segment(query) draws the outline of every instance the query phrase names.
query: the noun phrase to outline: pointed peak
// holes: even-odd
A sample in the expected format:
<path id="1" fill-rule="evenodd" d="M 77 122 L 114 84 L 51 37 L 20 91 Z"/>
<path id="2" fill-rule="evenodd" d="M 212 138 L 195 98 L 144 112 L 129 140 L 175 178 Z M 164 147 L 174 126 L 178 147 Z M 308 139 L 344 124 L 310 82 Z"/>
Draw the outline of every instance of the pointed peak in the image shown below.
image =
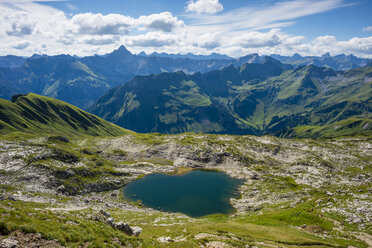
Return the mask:
<path id="1" fill-rule="evenodd" d="M 112 54 L 124 56 L 122 55 L 132 55 L 132 53 L 126 49 L 127 48 L 123 45 L 120 46 L 120 47 L 112 52 Z"/>
<path id="2" fill-rule="evenodd" d="M 270 56 L 265 56 L 263 63 L 264 64 L 272 63 L 275 64 L 281 64 L 281 62 L 275 59 Z"/>
<path id="3" fill-rule="evenodd" d="M 329 52 L 328 52 L 324 54 L 320 57 L 325 58 L 330 58 L 331 56 Z"/>
<path id="4" fill-rule="evenodd" d="M 292 58 L 297 59 L 303 58 L 302 57 L 300 54 L 296 53 L 294 53 L 292 57 Z"/>

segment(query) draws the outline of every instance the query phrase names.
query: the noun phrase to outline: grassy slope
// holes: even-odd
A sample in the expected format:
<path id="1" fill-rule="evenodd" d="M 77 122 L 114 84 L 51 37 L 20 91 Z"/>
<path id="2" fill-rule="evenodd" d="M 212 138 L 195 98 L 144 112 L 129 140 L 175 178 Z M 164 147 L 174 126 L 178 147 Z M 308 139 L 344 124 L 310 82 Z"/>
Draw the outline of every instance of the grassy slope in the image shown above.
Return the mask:
<path id="1" fill-rule="evenodd" d="M 84 136 L 88 135 L 93 136 L 115 136 L 127 133 L 128 131 L 93 115 L 65 102 L 47 97 L 41 96 L 31 93 L 24 96 L 20 96 L 14 103 L 0 98 L 0 134 L 6 134 L 12 132 L 22 132 L 40 134 L 55 134 L 71 136 Z"/>
<path id="2" fill-rule="evenodd" d="M 355 134 L 366 135 L 372 135 L 372 131 L 371 129 L 372 123 L 372 119 L 354 118 L 347 118 L 349 119 L 339 121 L 328 125 L 322 126 L 298 126 L 292 129 L 287 135 L 288 137 L 309 138 L 309 137 L 318 138 L 318 137 L 327 138 L 343 136 L 347 136 Z"/>
<path id="3" fill-rule="evenodd" d="M 329 68 L 313 66 L 302 66 L 295 69 L 286 71 L 279 62 L 269 61 L 264 64 L 251 64 L 236 68 L 230 66 L 223 69 L 203 74 L 198 74 L 187 76 L 180 73 L 166 73 L 136 78 L 127 84 L 110 91 L 98 101 L 92 112 L 114 123 L 138 132 L 182 133 L 183 132 L 202 132 L 236 134 L 270 134 L 282 137 L 287 134 L 290 129 L 304 125 L 328 129 L 329 125 L 351 118 L 370 119 L 372 106 L 371 96 L 372 92 L 371 82 L 372 67 L 359 68 L 345 72 L 337 72 Z M 341 134 L 365 133 L 365 129 L 357 125 L 345 126 L 349 131 L 342 130 Z M 290 132 L 293 136 L 299 132 Z M 335 129 L 335 136 L 340 131 Z"/>

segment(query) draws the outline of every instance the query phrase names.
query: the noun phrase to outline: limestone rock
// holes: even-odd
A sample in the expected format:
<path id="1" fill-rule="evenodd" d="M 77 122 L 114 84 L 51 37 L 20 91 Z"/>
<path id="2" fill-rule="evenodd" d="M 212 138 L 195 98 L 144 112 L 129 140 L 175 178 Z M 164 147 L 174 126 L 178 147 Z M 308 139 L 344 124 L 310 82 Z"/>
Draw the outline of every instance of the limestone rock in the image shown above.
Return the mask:
<path id="1" fill-rule="evenodd" d="M 206 246 L 208 248 L 224 248 L 231 247 L 231 246 L 225 243 L 218 241 L 213 241 L 206 244 Z"/>
<path id="2" fill-rule="evenodd" d="M 111 216 L 110 218 L 107 218 L 107 223 L 112 226 L 114 225 L 114 220 Z"/>
<path id="3" fill-rule="evenodd" d="M 134 236 L 138 237 L 141 233 L 142 232 L 142 228 L 140 227 L 135 226 L 135 227 L 130 228 L 132 229 L 133 236 Z"/>
<path id="4" fill-rule="evenodd" d="M 101 214 L 107 218 L 111 218 L 111 217 L 110 213 L 102 209 L 100 210 L 100 214 Z"/>
<path id="5" fill-rule="evenodd" d="M 164 237 L 159 237 L 157 240 L 162 243 L 170 243 L 175 241 L 172 239 L 173 238 L 162 236 Z"/>
<path id="6" fill-rule="evenodd" d="M 0 244 L 0 248 L 17 248 L 18 246 L 18 241 L 12 238 L 9 238 L 2 240 Z"/>
<path id="7" fill-rule="evenodd" d="M 129 225 L 129 224 L 122 222 L 117 222 L 119 223 L 114 223 L 114 226 L 115 228 L 120 230 L 128 234 L 132 235 L 132 230 Z"/>

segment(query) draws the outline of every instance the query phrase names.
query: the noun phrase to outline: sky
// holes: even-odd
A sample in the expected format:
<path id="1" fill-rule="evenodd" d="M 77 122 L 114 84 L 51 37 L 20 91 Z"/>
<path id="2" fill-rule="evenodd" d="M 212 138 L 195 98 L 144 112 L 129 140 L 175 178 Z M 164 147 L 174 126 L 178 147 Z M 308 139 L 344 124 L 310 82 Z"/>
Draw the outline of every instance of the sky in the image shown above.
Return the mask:
<path id="1" fill-rule="evenodd" d="M 38 0 L 0 0 L 0 55 L 10 55 L 30 56 L 34 54 L 68 54 L 80 56 L 109 53 L 123 45 L 134 54 L 144 51 L 148 54 L 154 52 L 208 54 L 213 52 L 238 57 L 253 53 L 264 55 L 274 54 L 291 55 L 298 53 L 304 56 L 314 55 L 319 56 L 328 52 L 332 55 L 343 54 L 353 54 L 360 57 L 372 58 L 372 0 L 199 0 Z"/>

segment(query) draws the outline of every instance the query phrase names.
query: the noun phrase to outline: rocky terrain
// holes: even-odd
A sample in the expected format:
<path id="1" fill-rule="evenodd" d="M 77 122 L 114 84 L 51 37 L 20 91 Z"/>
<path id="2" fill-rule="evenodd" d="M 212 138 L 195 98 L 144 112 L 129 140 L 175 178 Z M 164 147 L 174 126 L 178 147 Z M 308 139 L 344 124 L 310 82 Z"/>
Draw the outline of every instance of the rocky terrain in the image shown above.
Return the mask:
<path id="1" fill-rule="evenodd" d="M 372 213 L 371 180 L 372 142 L 368 136 L 327 139 L 284 139 L 268 136 L 263 137 L 196 134 L 164 135 L 156 134 L 133 134 L 112 138 L 93 137 L 66 139 L 36 136 L 3 135 L 0 142 L 0 217 L 0 247 L 147 247 L 322 247 L 368 247 L 372 245 Z M 165 213 L 144 207 L 140 203 L 126 202 L 122 196 L 120 189 L 132 181 L 151 173 L 182 173 L 194 168 L 217 169 L 237 178 L 244 179 L 244 183 L 240 188 L 241 196 L 230 201 L 237 211 L 231 216 L 208 216 L 201 218 L 193 218 L 177 213 Z"/>

